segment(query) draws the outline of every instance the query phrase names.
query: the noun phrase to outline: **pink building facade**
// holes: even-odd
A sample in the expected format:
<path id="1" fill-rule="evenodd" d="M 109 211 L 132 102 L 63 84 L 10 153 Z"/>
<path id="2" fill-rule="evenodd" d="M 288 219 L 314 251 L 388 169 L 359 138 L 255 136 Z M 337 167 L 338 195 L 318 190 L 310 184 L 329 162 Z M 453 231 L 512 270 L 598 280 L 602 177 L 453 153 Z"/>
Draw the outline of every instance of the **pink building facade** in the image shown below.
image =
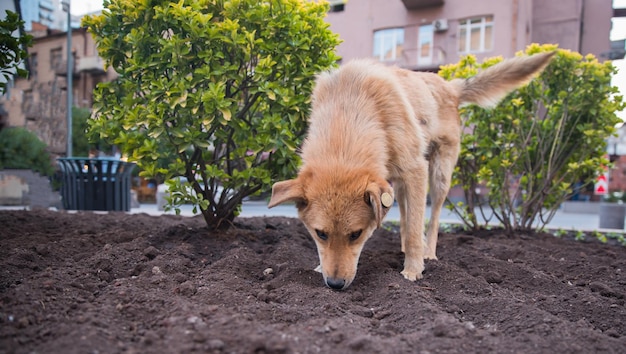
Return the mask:
<path id="1" fill-rule="evenodd" d="M 528 0 L 331 0 L 331 10 L 327 18 L 332 30 L 339 34 L 343 42 L 337 50 L 343 61 L 356 58 L 373 57 L 385 62 L 416 70 L 436 71 L 441 64 L 456 63 L 463 54 L 473 53 L 480 59 L 495 56 L 511 57 L 531 43 L 558 43 L 560 47 L 587 54 L 592 53 L 601 59 L 610 48 L 609 36 L 613 11 L 611 0 L 573 0 L 551 1 Z"/>

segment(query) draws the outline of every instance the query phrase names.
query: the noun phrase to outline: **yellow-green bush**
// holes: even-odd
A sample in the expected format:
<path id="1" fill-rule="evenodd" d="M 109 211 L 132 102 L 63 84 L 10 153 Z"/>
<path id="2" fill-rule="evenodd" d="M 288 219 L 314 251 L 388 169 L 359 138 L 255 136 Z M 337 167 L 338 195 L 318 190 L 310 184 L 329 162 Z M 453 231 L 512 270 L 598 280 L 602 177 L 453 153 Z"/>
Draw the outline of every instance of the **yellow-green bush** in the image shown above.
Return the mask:
<path id="1" fill-rule="evenodd" d="M 187 201 L 198 205 L 209 226 L 228 226 L 236 214 L 244 197 L 269 188 L 272 181 L 288 178 L 296 171 L 299 161 L 295 150 L 303 138 L 315 74 L 333 66 L 338 58 L 333 50 L 340 41 L 323 20 L 329 7 L 326 3 L 302 0 L 228 0 L 134 1 L 110 0 L 101 15 L 87 17 L 84 22 L 96 39 L 99 53 L 120 75 L 118 81 L 100 84 L 95 94 L 94 115 L 90 129 L 92 134 L 120 147 L 123 153 L 138 164 L 144 176 L 167 178 L 184 175 L 188 182 L 171 184 L 173 206 Z M 169 159 L 176 161 L 164 168 L 158 163 Z"/>
<path id="2" fill-rule="evenodd" d="M 586 56 L 550 45 L 532 44 L 520 56 L 556 50 L 557 54 L 545 71 L 529 84 L 510 94 L 496 108 L 489 110 L 470 105 L 460 110 L 467 133 L 462 138 L 462 150 L 452 183 L 463 186 L 466 202 L 450 206 L 464 217 L 466 224 L 474 229 L 480 226 L 474 210 L 484 205 L 475 193 L 477 185 L 485 184 L 490 192 L 485 203 L 494 210 L 494 215 L 507 230 L 526 229 L 547 224 L 560 204 L 572 194 L 574 183 L 581 181 L 590 184 L 609 162 L 605 157 L 607 139 L 616 133 L 616 125 L 622 122 L 615 113 L 625 107 L 617 88 L 611 85 L 611 77 L 617 71 L 610 62 L 600 62 L 592 55 Z M 472 56 L 466 56 L 457 64 L 444 66 L 439 73 L 446 79 L 470 77 L 478 70 L 497 64 L 503 58 L 491 58 L 481 64 Z"/>

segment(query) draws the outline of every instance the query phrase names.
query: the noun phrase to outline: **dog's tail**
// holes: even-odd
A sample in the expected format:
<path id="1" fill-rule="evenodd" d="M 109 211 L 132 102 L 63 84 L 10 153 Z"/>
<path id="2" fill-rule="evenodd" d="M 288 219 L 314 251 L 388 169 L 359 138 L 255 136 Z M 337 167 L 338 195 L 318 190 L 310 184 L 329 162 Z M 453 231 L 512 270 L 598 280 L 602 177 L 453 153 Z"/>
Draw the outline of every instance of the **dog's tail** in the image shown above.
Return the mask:
<path id="1" fill-rule="evenodd" d="M 535 74 L 540 72 L 547 66 L 555 52 L 553 51 L 530 56 L 510 58 L 506 60 L 486 69 L 475 76 L 468 79 L 456 79 L 452 81 L 459 91 L 460 104 L 467 103 L 474 103 L 484 107 L 494 107 L 506 94 L 531 80 Z"/>

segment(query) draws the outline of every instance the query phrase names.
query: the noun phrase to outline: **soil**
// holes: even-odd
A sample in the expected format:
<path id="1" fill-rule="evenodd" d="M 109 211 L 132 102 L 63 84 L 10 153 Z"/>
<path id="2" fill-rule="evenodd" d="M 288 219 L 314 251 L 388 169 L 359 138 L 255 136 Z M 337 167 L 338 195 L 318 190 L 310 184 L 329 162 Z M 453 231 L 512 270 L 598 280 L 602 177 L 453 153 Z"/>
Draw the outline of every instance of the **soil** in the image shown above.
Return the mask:
<path id="1" fill-rule="evenodd" d="M 404 280 L 400 274 L 403 259 L 397 227 L 391 224 L 377 231 L 362 252 L 357 278 L 346 291 L 334 291 L 324 286 L 321 275 L 312 270 L 319 264 L 314 244 L 297 218 L 260 218 L 236 219 L 235 226 L 224 232 L 209 231 L 201 218 L 118 213 L 34 211 L 0 211 L 0 353 L 421 353 L 617 353 L 626 351 L 626 247 L 596 242 L 580 242 L 543 233 L 505 236 L 498 230 L 479 234 L 441 233 L 437 261 L 428 261 L 423 280 L 414 283 Z"/>

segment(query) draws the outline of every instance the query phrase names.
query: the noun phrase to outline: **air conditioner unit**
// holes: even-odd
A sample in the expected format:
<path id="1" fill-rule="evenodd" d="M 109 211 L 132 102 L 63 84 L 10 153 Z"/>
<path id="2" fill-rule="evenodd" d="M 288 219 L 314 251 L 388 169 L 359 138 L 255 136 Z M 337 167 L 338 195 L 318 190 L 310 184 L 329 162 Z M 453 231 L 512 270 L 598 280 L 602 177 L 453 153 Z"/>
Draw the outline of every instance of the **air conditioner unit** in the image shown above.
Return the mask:
<path id="1" fill-rule="evenodd" d="M 433 21 L 432 25 L 433 25 L 435 32 L 443 32 L 448 30 L 448 23 L 447 19 L 439 19 L 434 21 Z"/>

